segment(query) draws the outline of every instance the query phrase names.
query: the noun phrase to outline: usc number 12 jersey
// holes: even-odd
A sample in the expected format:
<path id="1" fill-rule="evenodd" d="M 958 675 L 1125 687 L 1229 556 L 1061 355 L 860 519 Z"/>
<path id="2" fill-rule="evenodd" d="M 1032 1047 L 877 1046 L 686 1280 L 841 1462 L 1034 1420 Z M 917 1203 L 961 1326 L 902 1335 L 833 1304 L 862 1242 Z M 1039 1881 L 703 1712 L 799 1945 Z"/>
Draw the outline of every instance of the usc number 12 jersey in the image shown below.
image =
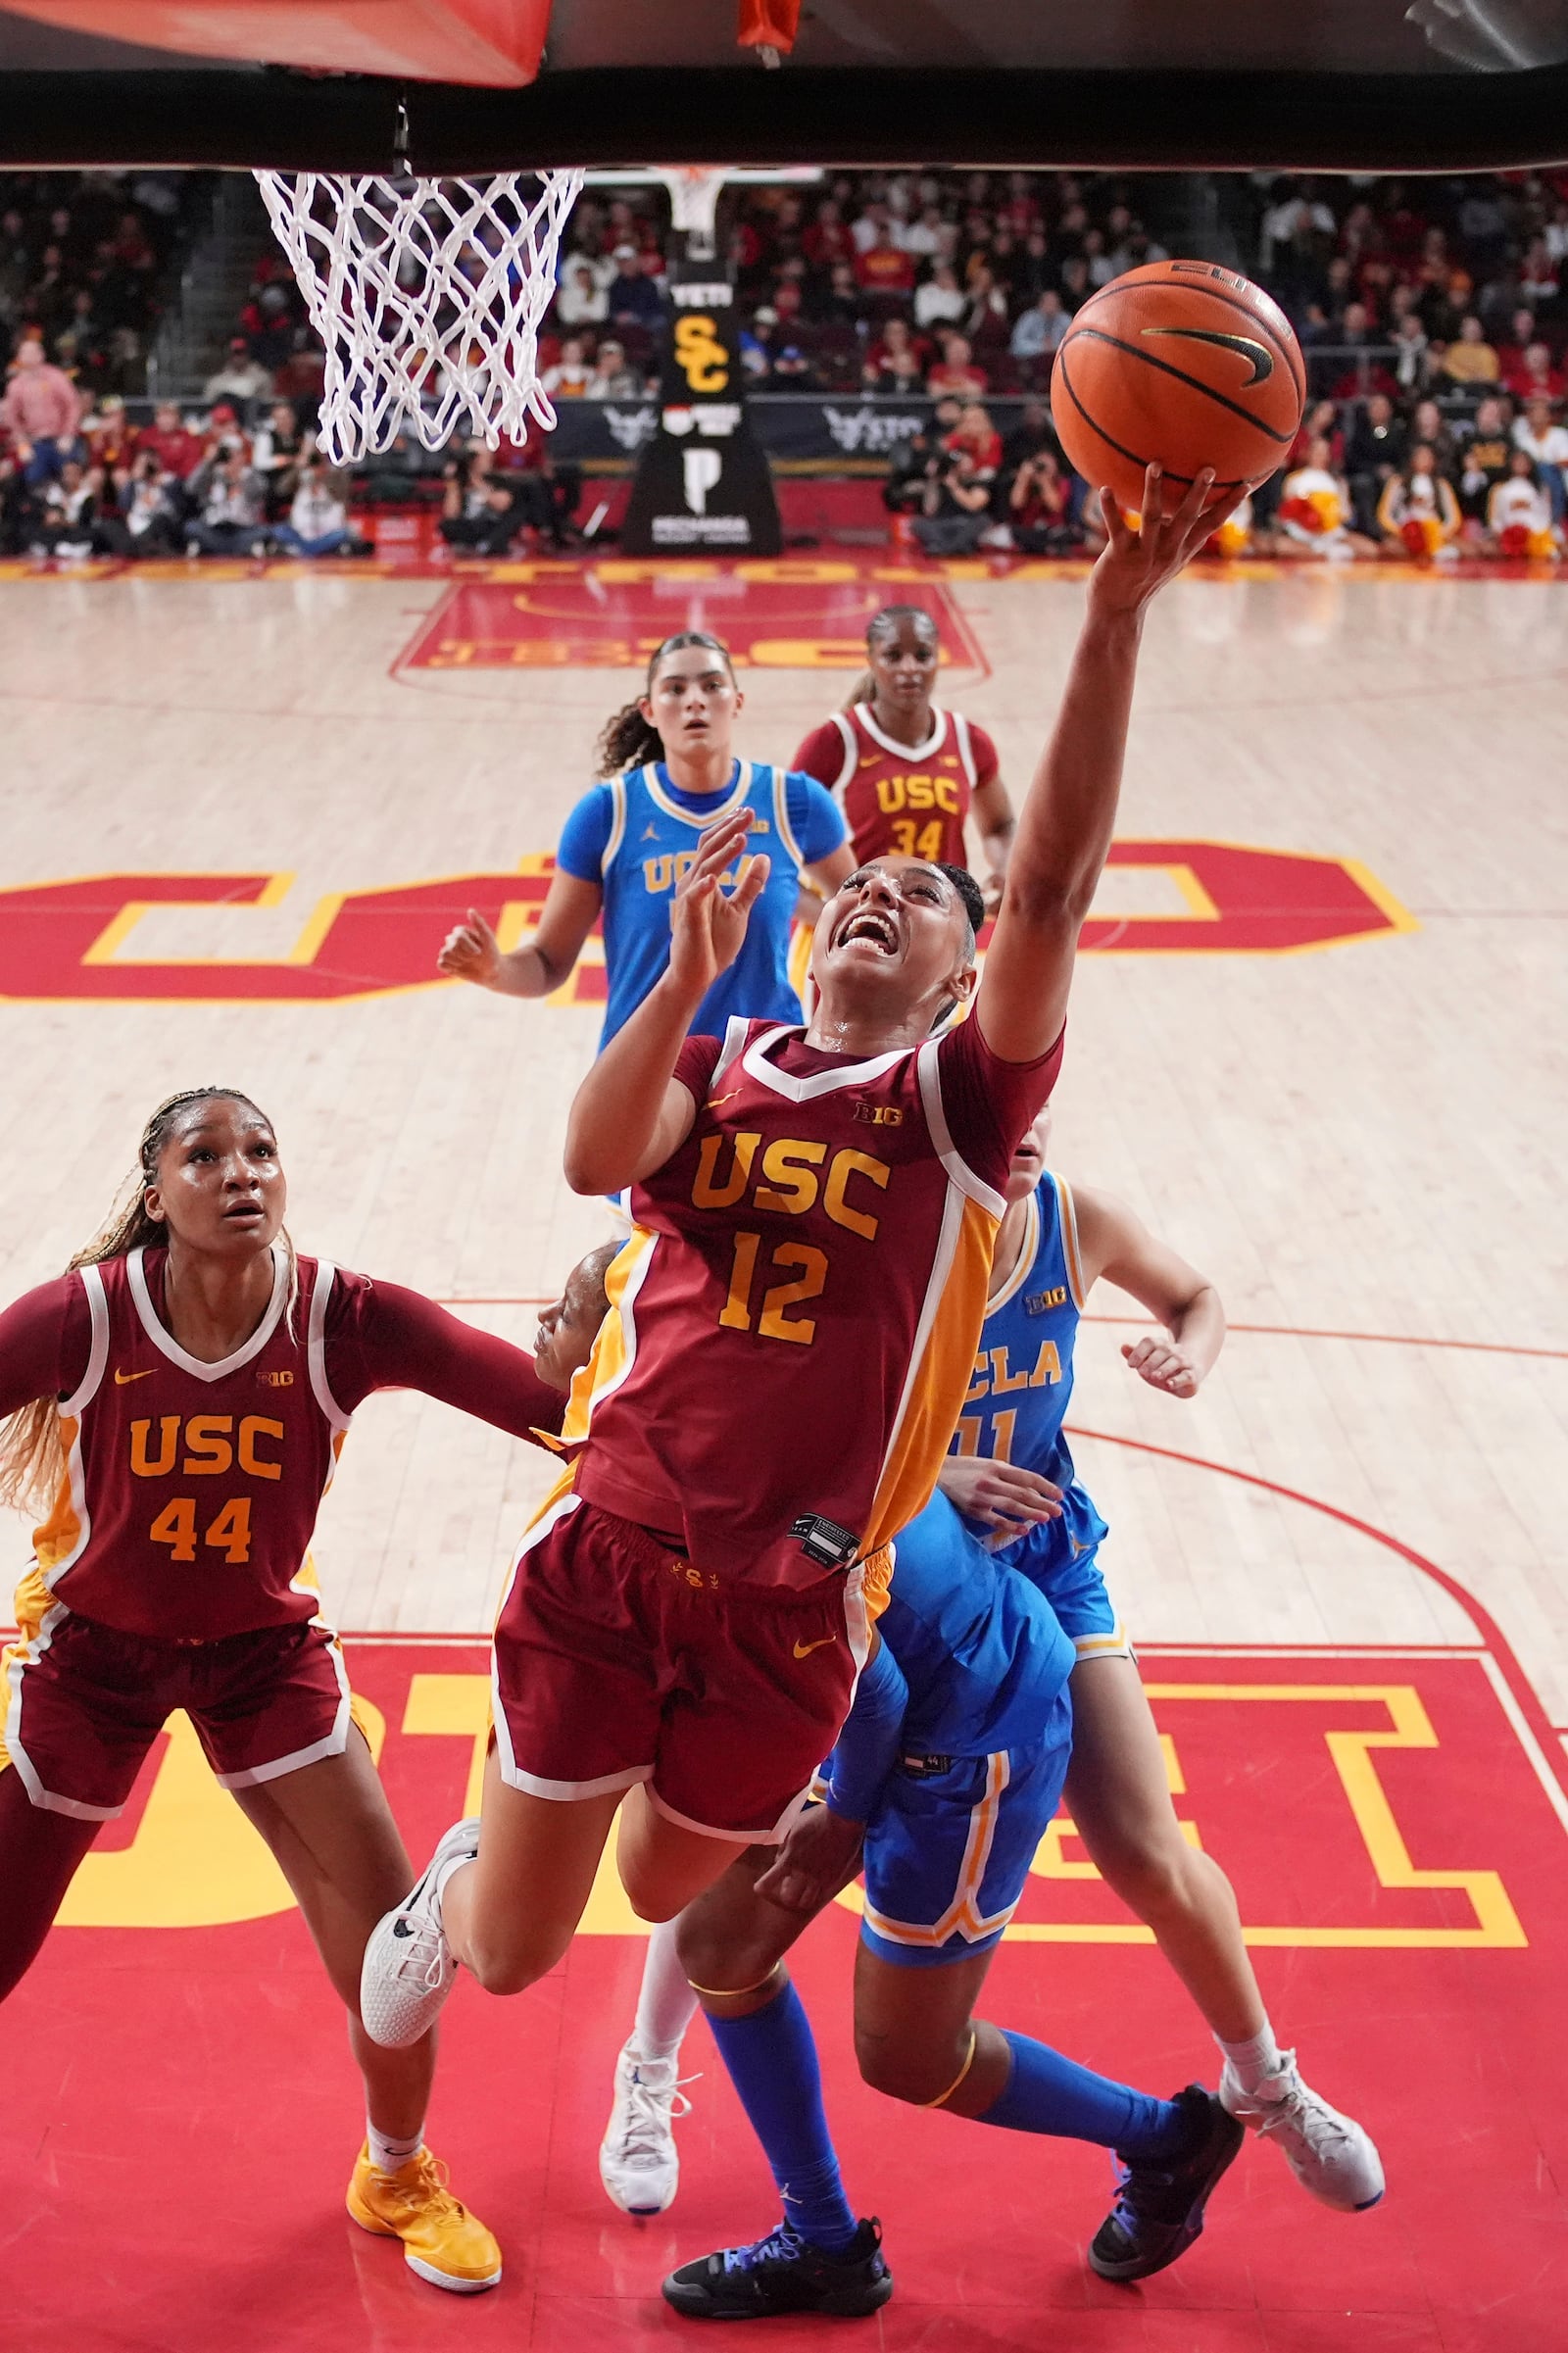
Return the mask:
<path id="1" fill-rule="evenodd" d="M 965 866 L 964 827 L 975 790 L 995 780 L 1000 762 L 990 735 L 956 713 L 932 707 L 932 734 L 915 748 L 896 742 L 878 727 L 866 703 L 835 715 L 809 734 L 797 753 L 795 766 L 824 784 L 842 807 L 858 861 L 893 853 Z"/>
<path id="2" fill-rule="evenodd" d="M 689 1038 L 675 1068 L 699 1106 L 691 1135 L 666 1163 L 629 1194 L 635 1232 L 609 1273 L 611 1312 L 573 1392 L 563 1431 L 564 1449 L 578 1454 L 576 1492 L 605 1509 L 680 1540 L 704 1582 L 802 1587 L 876 1552 L 925 1504 L 969 1386 L 1011 1151 L 1054 1084 L 1061 1042 L 1033 1063 L 1007 1064 L 990 1053 L 977 1016 L 938 1040 L 858 1062 L 807 1046 L 799 1031 L 734 1018 L 723 1040 Z"/>

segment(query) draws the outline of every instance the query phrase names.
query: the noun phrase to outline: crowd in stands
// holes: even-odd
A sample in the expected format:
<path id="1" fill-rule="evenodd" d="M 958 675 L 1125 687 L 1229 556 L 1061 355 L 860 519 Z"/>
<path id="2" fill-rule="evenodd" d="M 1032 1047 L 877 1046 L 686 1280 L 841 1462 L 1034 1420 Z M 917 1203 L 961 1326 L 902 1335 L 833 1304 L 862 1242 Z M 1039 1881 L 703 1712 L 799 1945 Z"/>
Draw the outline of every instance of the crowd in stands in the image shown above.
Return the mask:
<path id="1" fill-rule="evenodd" d="M 1226 544 L 1282 554 L 1444 558 L 1462 551 L 1552 558 L 1562 549 L 1568 466 L 1563 346 L 1568 342 L 1568 173 L 1524 173 L 1471 178 L 1231 180 L 1219 225 L 1241 267 L 1271 289 L 1298 329 L 1312 399 L 1289 462 L 1239 516 Z M 1047 399 L 1055 354 L 1077 309 L 1112 277 L 1167 253 L 1148 220 L 1189 221 L 1193 182 L 1017 172 L 827 174 L 816 184 L 751 185 L 727 199 L 727 252 L 738 289 L 741 361 L 753 390 L 917 402 L 923 421 L 893 461 L 883 496 L 898 533 L 940 555 L 992 546 L 1044 555 L 1095 547 L 1099 516 L 1053 436 Z M 262 254 L 226 358 L 204 385 L 199 407 L 129 434 L 114 383 L 72 337 L 80 307 L 108 321 L 139 286 L 143 336 L 153 301 L 158 180 L 97 173 L 79 181 L 74 205 L 7 203 L 0 179 L 0 326 L 14 346 L 0 416 L 0 549 L 96 553 L 353 552 L 349 509 L 422 493 L 441 500 L 441 533 L 452 547 L 499 555 L 522 534 L 568 545 L 581 482 L 539 436 L 494 457 L 472 444 L 434 458 L 405 442 L 351 487 L 320 465 L 311 435 L 323 364 L 284 258 L 274 247 Z M 570 219 L 540 344 L 543 384 L 554 400 L 642 401 L 655 391 L 666 316 L 667 199 L 648 189 L 587 190 Z"/>

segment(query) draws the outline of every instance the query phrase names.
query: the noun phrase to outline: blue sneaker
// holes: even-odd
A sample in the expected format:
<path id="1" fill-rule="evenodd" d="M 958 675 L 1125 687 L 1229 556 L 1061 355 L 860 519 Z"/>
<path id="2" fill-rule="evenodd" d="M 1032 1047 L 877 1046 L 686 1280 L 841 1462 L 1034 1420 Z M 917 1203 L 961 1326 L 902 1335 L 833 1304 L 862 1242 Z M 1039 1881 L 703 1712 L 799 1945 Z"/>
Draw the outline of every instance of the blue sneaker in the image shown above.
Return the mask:
<path id="1" fill-rule="evenodd" d="M 665 2301 L 683 2315 L 717 2320 L 739 2320 L 804 2314 L 850 2318 L 868 2316 L 887 2302 L 893 2291 L 893 2278 L 881 2251 L 881 2227 L 875 2218 L 860 2221 L 856 2237 L 842 2252 L 829 2253 L 810 2244 L 786 2221 L 760 2241 L 711 2254 L 676 2269 L 662 2284 Z"/>
<path id="2" fill-rule="evenodd" d="M 1190 2120 L 1191 2136 L 1185 2151 L 1161 2164 L 1131 2160 L 1117 2153 L 1122 2169 L 1116 2203 L 1090 2246 L 1089 2261 L 1097 2275 L 1123 2283 L 1147 2278 L 1174 2263 L 1201 2235 L 1207 2199 L 1245 2142 L 1246 2131 L 1204 2087 L 1192 2083 L 1174 2096 Z"/>

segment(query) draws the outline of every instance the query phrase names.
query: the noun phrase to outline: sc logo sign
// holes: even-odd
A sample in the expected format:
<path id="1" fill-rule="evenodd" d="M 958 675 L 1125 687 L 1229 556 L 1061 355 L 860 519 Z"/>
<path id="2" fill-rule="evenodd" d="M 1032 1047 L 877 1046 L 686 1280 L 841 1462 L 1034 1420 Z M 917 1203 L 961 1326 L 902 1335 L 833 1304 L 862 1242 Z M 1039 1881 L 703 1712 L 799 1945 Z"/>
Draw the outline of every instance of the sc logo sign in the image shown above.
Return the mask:
<path id="1" fill-rule="evenodd" d="M 680 318 L 675 323 L 673 340 L 675 356 L 692 393 L 704 396 L 719 393 L 726 389 L 729 379 L 727 354 L 718 337 L 713 319 L 701 313 Z"/>

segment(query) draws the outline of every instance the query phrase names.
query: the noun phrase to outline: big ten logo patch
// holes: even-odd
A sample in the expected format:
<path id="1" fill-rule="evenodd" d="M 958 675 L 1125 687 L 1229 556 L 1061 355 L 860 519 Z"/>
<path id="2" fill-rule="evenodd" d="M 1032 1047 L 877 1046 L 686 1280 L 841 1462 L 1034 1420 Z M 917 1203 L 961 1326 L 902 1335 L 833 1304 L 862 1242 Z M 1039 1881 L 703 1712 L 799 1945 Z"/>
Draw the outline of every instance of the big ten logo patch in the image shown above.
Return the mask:
<path id="1" fill-rule="evenodd" d="M 435 959 L 448 932 L 475 907 L 510 950 L 532 929 L 548 889 L 554 859 L 534 854 L 509 873 L 480 872 L 331 894 L 302 907 L 295 943 L 281 955 L 247 956 L 244 943 L 248 909 L 279 907 L 292 894 L 288 873 L 103 873 L 0 891 L 0 1001 L 344 1002 L 416 988 L 456 987 L 438 974 Z M 1227 843 L 1128 839 L 1113 844 L 1097 907 L 1080 936 L 1087 954 L 1290 954 L 1417 929 L 1414 919 L 1357 861 Z M 607 993 L 597 925 L 573 977 L 548 1001 L 553 1005 L 603 1005 Z M 191 955 L 179 909 L 222 909 L 212 919 L 229 953 Z M 1152 913 L 1116 900 L 1153 885 L 1167 903 Z"/>
<path id="2" fill-rule="evenodd" d="M 690 391 L 696 396 L 712 396 L 726 390 L 729 380 L 728 358 L 712 318 L 703 313 L 691 313 L 676 319 L 673 332 L 673 346 L 676 360 Z"/>

